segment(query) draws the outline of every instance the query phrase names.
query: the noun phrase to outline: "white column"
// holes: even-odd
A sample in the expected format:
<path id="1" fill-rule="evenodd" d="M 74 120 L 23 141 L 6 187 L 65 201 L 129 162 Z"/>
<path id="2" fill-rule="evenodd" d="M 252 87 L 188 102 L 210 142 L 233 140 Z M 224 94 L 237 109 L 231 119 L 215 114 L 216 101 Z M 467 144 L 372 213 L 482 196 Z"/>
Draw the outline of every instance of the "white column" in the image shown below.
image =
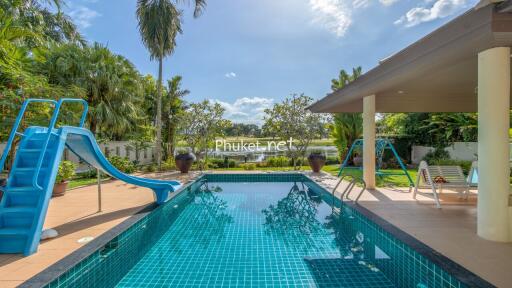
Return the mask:
<path id="1" fill-rule="evenodd" d="M 477 219 L 477 231 L 479 236 L 489 240 L 504 242 L 510 241 L 509 228 L 509 209 L 508 205 L 509 189 L 509 139 L 510 83 L 511 79 L 510 68 L 510 47 L 499 47 L 480 52 L 478 58 L 478 159 L 479 177 Z"/>
<path id="2" fill-rule="evenodd" d="M 375 119 L 375 95 L 372 95 L 364 97 L 363 102 L 363 169 L 363 176 L 366 183 L 368 189 L 375 189 L 375 165 L 376 161 L 375 150 L 375 126 L 376 128 Z"/>

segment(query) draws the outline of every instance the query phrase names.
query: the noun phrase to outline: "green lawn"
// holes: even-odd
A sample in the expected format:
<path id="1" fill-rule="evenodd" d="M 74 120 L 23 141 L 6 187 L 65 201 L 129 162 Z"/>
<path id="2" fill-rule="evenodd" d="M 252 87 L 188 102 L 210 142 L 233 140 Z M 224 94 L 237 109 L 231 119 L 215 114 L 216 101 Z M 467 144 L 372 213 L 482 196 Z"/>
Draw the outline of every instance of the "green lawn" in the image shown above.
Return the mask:
<path id="1" fill-rule="evenodd" d="M 69 181 L 67 189 L 69 189 L 76 188 L 76 187 L 89 185 L 96 184 L 97 182 L 97 178 L 95 177 L 93 178 L 86 178 L 74 179 Z M 104 178 L 103 181 L 107 179 L 111 179 L 109 178 Z"/>

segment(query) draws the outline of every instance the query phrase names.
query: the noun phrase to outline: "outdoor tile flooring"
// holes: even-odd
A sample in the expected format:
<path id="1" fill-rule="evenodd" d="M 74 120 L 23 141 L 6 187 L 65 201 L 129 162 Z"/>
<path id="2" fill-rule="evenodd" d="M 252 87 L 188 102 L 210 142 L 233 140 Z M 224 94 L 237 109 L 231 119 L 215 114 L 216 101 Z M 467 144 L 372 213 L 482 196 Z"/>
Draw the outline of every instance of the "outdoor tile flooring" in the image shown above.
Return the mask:
<path id="1" fill-rule="evenodd" d="M 512 244 L 497 243 L 481 239 L 476 234 L 476 209 L 474 197 L 468 202 L 460 201 L 452 193 L 446 193 L 442 198 L 443 209 L 435 209 L 431 197 L 419 196 L 418 201 L 414 201 L 406 189 L 380 188 L 366 193 L 360 199 L 360 204 L 422 241 L 426 244 L 499 287 L 509 287 L 512 282 L 512 274 L 509 269 L 512 265 Z M 0 287 L 13 287 L 28 279 L 82 246 L 76 240 L 88 236 L 96 237 L 123 221 L 153 201 L 152 193 L 148 189 L 140 188 L 118 181 L 112 181 L 102 185 L 103 189 L 103 213 L 97 213 L 97 198 L 96 185 L 80 188 L 70 191 L 63 197 L 52 199 L 44 227 L 57 229 L 60 234 L 59 238 L 43 242 L 37 253 L 29 257 L 14 255 L 0 255 Z M 324 175 L 311 175 L 314 179 L 327 188 L 335 186 L 336 178 Z M 183 178 L 183 176 L 166 174 L 159 177 L 169 179 L 182 177 L 181 181 L 187 181 L 191 176 Z M 337 190 L 342 192 L 342 186 Z"/>

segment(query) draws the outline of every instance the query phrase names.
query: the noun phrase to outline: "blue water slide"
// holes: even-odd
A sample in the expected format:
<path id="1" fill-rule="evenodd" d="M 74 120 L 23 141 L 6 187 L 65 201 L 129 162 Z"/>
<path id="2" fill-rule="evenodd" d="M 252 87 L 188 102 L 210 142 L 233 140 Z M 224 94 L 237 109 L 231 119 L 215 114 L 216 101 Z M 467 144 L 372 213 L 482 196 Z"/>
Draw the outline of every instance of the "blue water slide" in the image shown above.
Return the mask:
<path id="1" fill-rule="evenodd" d="M 7 157 L 12 149 L 15 137 L 21 137 L 10 169 L 6 186 L 0 186 L 2 195 L 0 202 L 0 253 L 21 253 L 29 255 L 37 251 L 43 226 L 58 170 L 61 158 L 66 147 L 88 163 L 113 177 L 131 184 L 149 188 L 153 190 L 157 203 L 161 204 L 167 200 L 170 192 L 175 191 L 181 187 L 180 182 L 149 179 L 133 176 L 123 173 L 111 165 L 102 153 L 92 133 L 83 127 L 87 112 L 87 103 L 80 99 L 62 99 L 58 101 L 43 99 L 28 99 L 23 104 L 17 117 L 0 161 L 0 171 L 4 168 Z M 20 132 L 19 127 L 28 105 L 35 102 L 44 103 L 53 106 L 53 113 L 48 127 L 31 126 Z M 77 102 L 82 104 L 84 108 L 78 127 L 66 126 L 55 128 L 61 106 L 67 102 Z"/>
<path id="2" fill-rule="evenodd" d="M 123 173 L 113 166 L 106 158 L 101 151 L 92 133 L 88 129 L 66 126 L 61 128 L 62 130 L 61 137 L 65 137 L 67 148 L 89 164 L 99 169 L 115 178 L 131 184 L 152 189 L 155 193 L 157 203 L 161 204 L 167 200 L 169 191 L 170 192 L 176 191 L 181 185 L 178 181 L 169 181 L 159 180 L 137 177 Z"/>

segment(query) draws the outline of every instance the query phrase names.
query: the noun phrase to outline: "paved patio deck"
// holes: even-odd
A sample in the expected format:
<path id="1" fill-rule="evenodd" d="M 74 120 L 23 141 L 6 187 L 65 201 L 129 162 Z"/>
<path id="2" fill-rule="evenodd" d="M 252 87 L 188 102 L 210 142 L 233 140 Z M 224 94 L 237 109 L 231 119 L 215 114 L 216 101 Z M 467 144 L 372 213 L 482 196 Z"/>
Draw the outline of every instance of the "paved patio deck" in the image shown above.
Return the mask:
<path id="1" fill-rule="evenodd" d="M 474 195 L 469 201 L 461 201 L 452 193 L 446 193 L 441 198 L 443 209 L 436 209 L 431 197 L 420 195 L 415 202 L 407 189 L 380 188 L 376 190 L 364 193 L 360 200 L 360 204 L 476 274 L 499 287 L 510 287 L 512 280 L 510 269 L 512 265 L 512 245 L 483 240 L 476 235 L 476 208 Z M 154 200 L 150 190 L 130 185 L 120 181 L 111 181 L 103 185 L 103 212 L 97 214 L 97 198 L 96 185 L 80 188 L 70 191 L 63 197 L 52 199 L 44 227 L 58 229 L 60 237 L 42 243 L 37 253 L 28 257 L 16 255 L 0 255 L 0 287 L 15 287 L 46 268 L 84 245 L 77 242 L 81 238 L 88 236 L 96 237 L 120 223 Z M 324 174 L 311 176 L 325 187 L 330 188 L 336 184 L 336 178 Z M 187 181 L 198 175 L 186 176 L 171 174 L 160 174 L 157 178 L 169 179 L 181 177 L 180 181 Z M 218 173 L 242 173 L 238 171 Z M 253 170 L 248 173 L 258 173 Z"/>
<path id="2" fill-rule="evenodd" d="M 68 191 L 65 196 L 54 198 L 50 201 L 49 208 L 44 227 L 56 229 L 60 235 L 56 238 L 43 241 L 39 247 L 38 252 L 28 257 L 20 255 L 4 254 L 0 256 L 0 288 L 15 287 L 86 244 L 77 242 L 80 238 L 89 237 L 97 237 L 133 215 L 154 201 L 152 190 L 135 186 L 116 180 L 102 183 L 102 212 L 98 212 L 97 197 L 97 186 L 93 185 Z M 145 177 L 168 179 L 177 179 L 185 183 L 198 176 L 198 174 L 182 175 L 178 173 L 147 174 Z"/>

